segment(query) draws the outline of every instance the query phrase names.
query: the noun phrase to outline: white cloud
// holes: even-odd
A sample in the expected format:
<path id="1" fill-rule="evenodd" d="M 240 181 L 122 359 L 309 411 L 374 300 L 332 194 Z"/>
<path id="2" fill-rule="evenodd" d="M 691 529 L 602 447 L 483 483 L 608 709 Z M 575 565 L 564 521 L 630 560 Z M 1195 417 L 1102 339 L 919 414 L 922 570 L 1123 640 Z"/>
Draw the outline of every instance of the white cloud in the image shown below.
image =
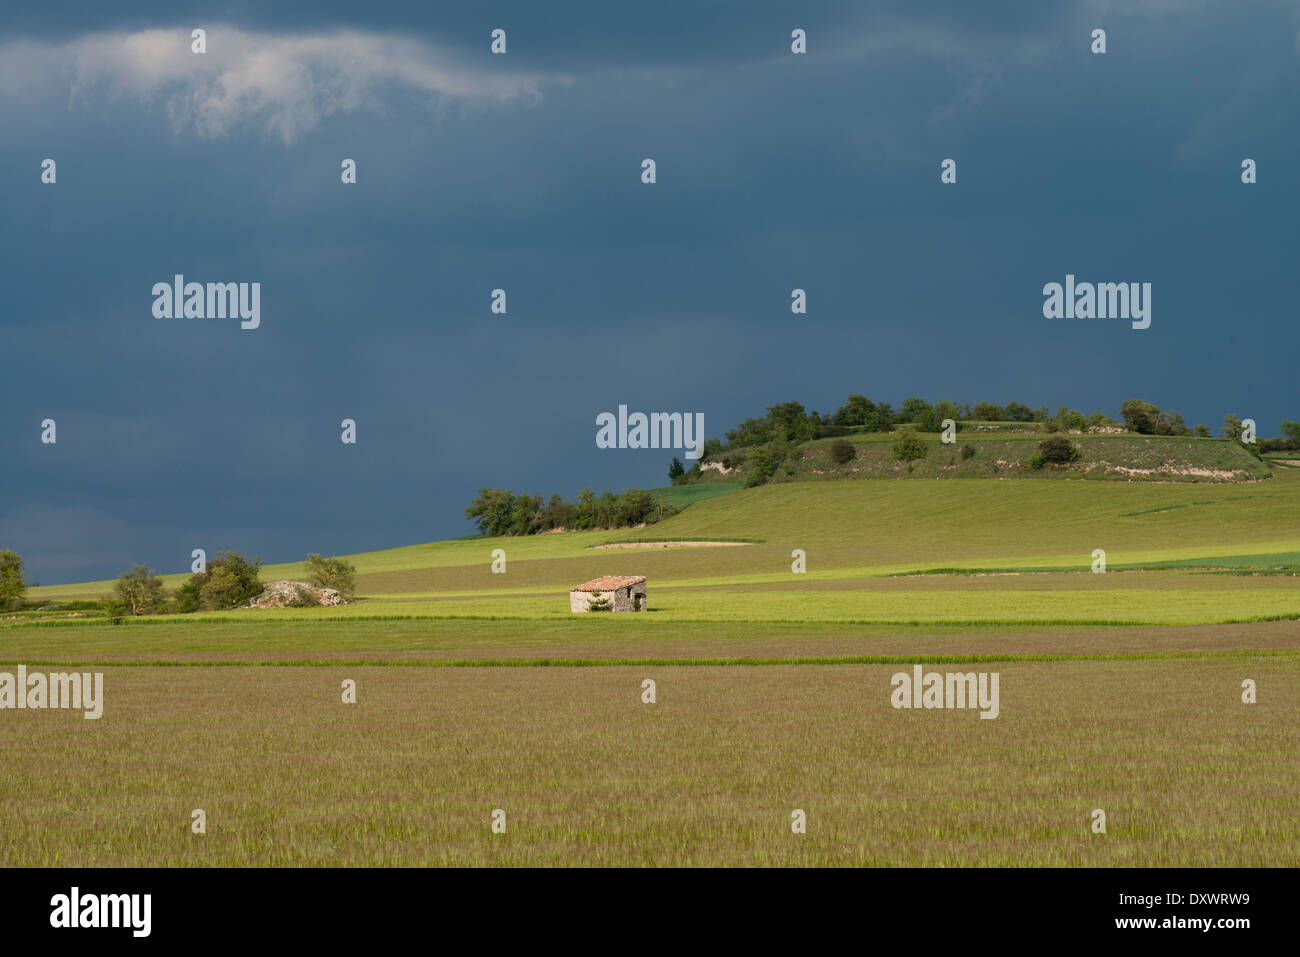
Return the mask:
<path id="1" fill-rule="evenodd" d="M 472 65 L 446 50 L 416 39 L 348 30 L 304 35 L 272 34 L 215 26 L 207 27 L 207 53 L 193 54 L 189 28 L 91 34 L 56 44 L 22 40 L 0 44 L 0 97 L 29 99 L 40 92 L 68 94 L 70 106 L 91 107 L 96 97 L 133 98 L 146 103 L 163 102 L 176 129 L 191 129 L 204 138 L 220 138 L 243 124 L 259 124 L 288 143 L 333 113 L 383 108 L 385 95 L 415 94 L 433 104 L 450 102 L 479 103 L 538 100 L 545 85 L 571 83 L 566 77 L 513 73 L 496 67 L 485 47 L 483 65 Z"/>

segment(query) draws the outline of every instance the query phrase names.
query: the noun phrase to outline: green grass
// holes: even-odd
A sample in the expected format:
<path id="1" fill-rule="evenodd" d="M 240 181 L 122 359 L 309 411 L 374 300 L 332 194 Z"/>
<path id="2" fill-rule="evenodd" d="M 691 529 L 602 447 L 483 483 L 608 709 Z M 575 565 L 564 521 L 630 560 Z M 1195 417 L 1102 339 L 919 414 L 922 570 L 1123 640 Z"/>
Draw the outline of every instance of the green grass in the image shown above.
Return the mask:
<path id="1" fill-rule="evenodd" d="M 1300 565 L 1300 472 L 1281 469 L 1268 482 L 1210 485 L 1147 482 L 828 479 L 713 492 L 652 529 L 437 542 L 356 555 L 360 602 L 339 608 L 239 611 L 130 619 L 117 626 L 83 612 L 40 611 L 0 619 L 0 666 L 104 668 L 107 706 L 100 722 L 63 712 L 3 712 L 11 731 L 0 754 L 0 863 L 23 865 L 892 865 L 1178 866 L 1300 864 L 1300 717 L 1300 591 L 1283 573 Z M 906 713 L 888 706 L 889 675 L 912 664 L 978 666 L 1002 675 L 1002 714 L 992 722 L 968 712 Z M 586 617 L 568 613 L 568 588 L 603 574 L 647 574 L 650 612 Z M 643 536 L 672 541 L 752 541 L 744 546 L 597 550 L 590 546 Z M 107 591 L 108 582 L 36 588 L 30 597 L 54 601 Z M 1086 829 L 1092 808 L 1107 808 L 1109 833 L 1097 839 Z M 791 807 L 807 810 L 810 832 L 796 839 L 787 826 Z M 490 835 L 487 815 L 498 806 L 510 815 L 507 835 Z M 207 836 L 188 833 L 190 809 L 209 812 Z M 302 576 L 300 563 L 267 567 L 262 579 Z M 1239 702 L 1244 677 L 1259 681 L 1259 704 Z M 359 704 L 340 703 L 342 679 L 358 680 Z M 1093 548 L 1106 549 L 1109 573 L 1089 574 Z M 641 681 L 658 681 L 658 704 L 640 704 Z M 493 549 L 506 549 L 508 573 L 491 573 Z M 791 572 L 793 550 L 805 552 L 806 573 Z"/>
<path id="2" fill-rule="evenodd" d="M 1107 572 L 1145 570 L 1180 569 L 1211 573 L 1270 575 L 1300 575 L 1300 551 L 1256 555 L 1209 556 L 1204 558 L 1107 564 Z M 1030 566 L 999 568 L 933 568 L 894 573 L 898 577 L 926 575 L 964 575 L 987 574 L 1081 572 L 1090 570 L 1075 563 L 1070 565 Z"/>
<path id="3" fill-rule="evenodd" d="M 656 497 L 667 504 L 682 508 L 723 495 L 740 490 L 744 485 L 739 482 L 719 482 L 672 486 L 648 490 Z"/>
<path id="4" fill-rule="evenodd" d="M 0 754 L 0 860 L 11 866 L 895 866 L 1295 866 L 1300 859 L 1300 764 L 1278 758 L 1300 747 L 1300 662 L 1290 656 L 1188 660 L 1000 662 L 1000 717 L 983 721 L 972 711 L 902 711 L 889 706 L 893 663 L 847 665 L 395 668 L 390 667 L 126 668 L 105 675 L 105 717 L 93 722 L 67 712 L 7 712 L 11 734 Z M 1253 707 L 1237 700 L 1242 675 L 1254 677 L 1265 691 Z M 345 677 L 357 682 L 358 704 L 342 705 L 338 689 Z M 1107 812 L 1107 834 L 1089 834 L 1090 814 L 1098 806 Z M 641 704 L 641 682 L 657 680 L 657 704 Z M 191 810 L 206 811 L 207 834 L 190 833 Z M 807 834 L 791 834 L 791 811 L 807 814 Z M 494 808 L 506 812 L 506 834 L 488 829 Z"/>
<path id="5" fill-rule="evenodd" d="M 597 550 L 589 546 L 643 537 L 639 532 L 590 532 L 439 542 L 349 556 L 359 568 L 358 605 L 312 612 L 323 617 L 398 616 L 529 618 L 568 617 L 567 592 L 573 585 L 606 574 L 644 574 L 650 579 L 650 618 L 765 620 L 1019 620 L 1225 621 L 1294 614 L 1297 605 L 1287 589 L 1244 588 L 1255 577 L 1243 574 L 1243 588 L 1198 599 L 1207 579 L 1190 572 L 1210 568 L 1287 571 L 1300 557 L 1300 474 L 1287 471 L 1264 483 L 1214 487 L 1156 483 L 945 481 L 791 483 L 738 491 L 700 502 L 654 527 L 654 539 L 695 541 L 750 540 L 744 547 Z M 951 569 L 969 573 L 1087 570 L 1095 548 L 1104 548 L 1111 571 L 1141 568 L 1188 572 L 1181 578 L 1158 577 L 1148 585 L 1129 576 L 1069 576 L 997 596 L 974 594 L 954 601 L 950 590 L 884 594 L 871 580 L 902 573 Z M 32 588 L 31 599 L 52 600 L 107 593 L 110 582 Z M 264 568 L 263 580 L 303 575 L 301 564 Z M 507 574 L 491 574 L 492 551 L 500 547 L 508 554 Z M 795 548 L 806 552 L 806 575 L 790 573 Z M 224 616 L 275 619 L 277 612 L 238 611 Z M 1095 589 L 1122 586 L 1129 592 L 1096 598 Z"/>
<path id="6" fill-rule="evenodd" d="M 1032 470 L 1026 464 L 1045 435 L 958 433 L 956 443 L 943 444 L 938 434 L 924 434 L 928 455 L 912 463 L 895 460 L 892 451 L 893 436 L 875 433 L 845 437 L 857 448 L 857 457 L 845 465 L 835 464 L 829 457 L 830 438 L 803 445 L 787 468 L 779 469 L 773 481 L 782 482 L 832 479 L 929 478 L 1022 478 L 1050 479 L 1081 478 L 1092 480 L 1179 482 L 1197 484 L 1218 484 L 1263 479 L 1271 475 L 1269 465 L 1254 458 L 1236 442 L 1188 437 L 1121 435 L 1065 435 L 1080 452 L 1079 458 L 1068 466 Z M 975 456 L 963 459 L 959 451 L 964 443 L 975 450 Z"/>

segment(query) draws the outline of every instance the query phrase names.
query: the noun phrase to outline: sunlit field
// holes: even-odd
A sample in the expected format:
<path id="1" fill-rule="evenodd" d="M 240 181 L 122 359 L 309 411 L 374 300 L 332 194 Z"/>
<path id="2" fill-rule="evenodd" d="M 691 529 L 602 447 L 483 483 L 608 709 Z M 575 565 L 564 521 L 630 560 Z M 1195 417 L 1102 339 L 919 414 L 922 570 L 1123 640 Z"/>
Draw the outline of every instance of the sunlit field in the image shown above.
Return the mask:
<path id="1" fill-rule="evenodd" d="M 6 711 L 0 760 L 0 861 L 12 865 L 648 864 L 1049 865 L 1300 865 L 1300 763 L 1282 758 L 1300 751 L 1300 473 L 1278 468 L 1268 481 L 1213 485 L 992 479 L 823 481 L 716 490 L 652 529 L 455 540 L 358 555 L 358 602 L 338 607 L 131 617 L 118 624 L 59 602 L 107 595 L 111 582 L 31 589 L 46 606 L 0 620 L 0 671 L 22 665 L 105 672 L 105 716 L 94 722 L 70 712 Z M 934 669 L 1000 673 L 1001 713 L 991 721 L 970 710 L 899 710 L 890 705 L 890 676 L 921 662 Z M 571 615 L 568 589 L 607 573 L 648 576 L 647 613 Z M 738 541 L 726 547 L 599 549 L 599 544 L 645 541 Z M 302 564 L 264 566 L 262 581 L 303 576 Z M 209 832 L 191 834 L 190 813 L 205 810 Z M 1094 809 L 1107 811 L 1106 834 L 1089 830 Z M 343 680 L 357 681 L 357 704 L 342 703 Z M 806 812 L 807 833 L 791 833 L 792 810 Z M 505 574 L 490 571 L 495 548 L 506 550 Z M 506 833 L 489 830 L 493 810 L 506 812 Z M 656 702 L 641 701 L 644 679 L 657 682 Z M 1257 703 L 1242 702 L 1244 680 L 1257 683 Z M 1095 549 L 1105 550 L 1106 573 L 1094 573 Z"/>

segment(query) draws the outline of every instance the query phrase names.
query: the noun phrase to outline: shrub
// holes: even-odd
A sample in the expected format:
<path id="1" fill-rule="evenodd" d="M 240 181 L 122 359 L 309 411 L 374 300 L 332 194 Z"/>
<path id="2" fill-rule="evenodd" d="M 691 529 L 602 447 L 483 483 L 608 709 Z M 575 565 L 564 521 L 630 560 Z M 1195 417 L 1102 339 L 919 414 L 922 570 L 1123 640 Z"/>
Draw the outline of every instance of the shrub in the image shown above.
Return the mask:
<path id="1" fill-rule="evenodd" d="M 853 444 L 842 438 L 831 443 L 829 452 L 831 460 L 838 465 L 843 465 L 855 459 L 856 451 Z"/>
<path id="2" fill-rule="evenodd" d="M 1039 470 L 1043 468 L 1045 464 L 1045 458 L 1042 453 L 1034 453 L 1029 459 L 1026 464 L 1028 468 L 1035 470 Z"/>
<path id="3" fill-rule="evenodd" d="M 1042 456 L 1044 462 L 1048 464 L 1067 464 L 1077 459 L 1080 454 L 1079 449 L 1067 438 L 1063 436 L 1054 436 L 1040 442 L 1038 448 L 1038 454 Z"/>
<path id="4" fill-rule="evenodd" d="M 300 584 L 294 586 L 292 597 L 287 598 L 284 605 L 285 607 L 296 608 L 313 607 L 320 604 L 316 594 L 309 589 Z"/>
<path id="5" fill-rule="evenodd" d="M 200 608 L 201 600 L 198 586 L 193 578 L 178 588 L 175 601 L 175 610 L 180 613 L 188 613 L 196 611 Z"/>
<path id="6" fill-rule="evenodd" d="M 1118 427 L 1119 423 L 1099 411 L 1090 414 L 1087 418 L 1086 424 L 1089 429 L 1108 427 Z"/>
<path id="7" fill-rule="evenodd" d="M 750 457 L 749 469 L 745 484 L 746 488 L 755 487 L 761 485 L 774 474 L 784 461 L 789 449 L 785 442 L 771 442 L 766 445 L 755 449 Z"/>
<path id="8" fill-rule="evenodd" d="M 1050 422 L 1056 426 L 1049 431 L 1084 431 L 1087 426 L 1087 420 L 1085 416 L 1076 410 L 1060 406 L 1056 415 Z"/>
<path id="9" fill-rule="evenodd" d="M 960 447 L 960 455 L 963 460 L 972 458 L 976 453 L 976 449 L 973 445 L 965 444 Z"/>
<path id="10" fill-rule="evenodd" d="M 103 610 L 111 625 L 116 625 L 120 624 L 127 609 L 126 603 L 119 599 L 110 599 L 103 602 Z"/>
<path id="11" fill-rule="evenodd" d="M 893 443 L 892 451 L 895 458 L 904 461 L 918 460 L 926 456 L 928 449 L 926 444 L 913 430 L 903 429 L 898 434 Z"/>
<path id="12" fill-rule="evenodd" d="M 337 590 L 346 599 L 350 599 L 354 596 L 356 567 L 342 558 L 324 558 L 316 553 L 311 553 L 307 556 L 306 563 L 309 582 L 319 588 L 328 588 Z"/>
<path id="13" fill-rule="evenodd" d="M 612 611 L 611 598 L 605 595 L 601 595 L 600 597 L 589 600 L 588 607 L 588 611 L 593 612 L 607 612 Z"/>
<path id="14" fill-rule="evenodd" d="M 730 470 L 740 468 L 744 466 L 748 460 L 748 453 L 743 449 L 729 449 L 723 456 L 721 461 L 724 468 Z"/>

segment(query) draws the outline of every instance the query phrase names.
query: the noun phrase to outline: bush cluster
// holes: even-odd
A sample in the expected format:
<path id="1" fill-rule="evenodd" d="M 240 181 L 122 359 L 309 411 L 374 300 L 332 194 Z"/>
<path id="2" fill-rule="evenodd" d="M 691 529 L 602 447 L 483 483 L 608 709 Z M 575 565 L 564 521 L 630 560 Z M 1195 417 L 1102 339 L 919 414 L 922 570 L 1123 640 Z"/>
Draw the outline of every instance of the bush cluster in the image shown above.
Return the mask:
<path id="1" fill-rule="evenodd" d="M 902 461 L 914 461 L 925 457 L 928 451 L 927 443 L 911 429 L 902 429 L 898 434 L 893 443 L 892 450 L 894 457 Z"/>

